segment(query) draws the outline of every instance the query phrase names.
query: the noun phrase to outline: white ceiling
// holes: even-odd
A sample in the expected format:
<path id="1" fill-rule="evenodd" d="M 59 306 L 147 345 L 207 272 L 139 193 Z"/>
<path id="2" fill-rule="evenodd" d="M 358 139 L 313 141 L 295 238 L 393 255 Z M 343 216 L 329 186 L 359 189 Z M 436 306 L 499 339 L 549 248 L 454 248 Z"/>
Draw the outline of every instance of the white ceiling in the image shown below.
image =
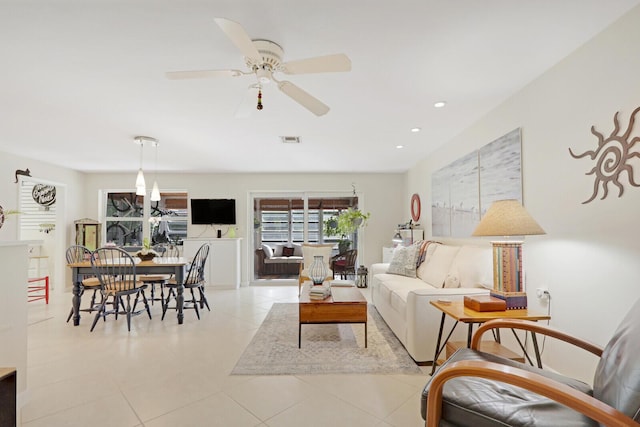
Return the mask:
<path id="1" fill-rule="evenodd" d="M 0 0 L 0 150 L 84 171 L 133 171 L 139 167 L 139 147 L 133 143 L 135 135 L 148 135 L 160 140 L 158 170 L 167 172 L 402 172 L 477 120 L 636 5 L 640 0 L 327 0 L 323 1 L 283 0 L 48 0 Z M 318 118 L 273 87 L 263 89 L 263 109 L 242 120 L 234 116 L 248 86 L 256 81 L 251 76 L 179 81 L 166 79 L 165 71 L 236 68 L 245 70 L 242 55 L 215 23 L 213 17 L 224 17 L 240 23 L 251 37 L 273 40 L 284 48 L 284 61 L 345 52 L 352 61 L 352 72 L 284 76 L 331 107 L 329 114 Z M 150 146 L 144 153 L 145 169 L 154 169 L 155 154 Z M 280 143 L 280 135 L 301 136 L 301 145 Z M 433 103 L 446 99 L 446 109 L 434 109 Z M 410 133 L 412 127 L 422 127 L 421 133 Z"/>

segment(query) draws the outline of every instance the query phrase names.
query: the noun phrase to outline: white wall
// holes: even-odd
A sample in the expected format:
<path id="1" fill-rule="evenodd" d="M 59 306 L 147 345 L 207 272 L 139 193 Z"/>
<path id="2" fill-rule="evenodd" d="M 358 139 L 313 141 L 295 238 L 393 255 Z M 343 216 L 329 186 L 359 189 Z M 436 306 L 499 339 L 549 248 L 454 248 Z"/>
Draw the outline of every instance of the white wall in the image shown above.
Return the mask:
<path id="1" fill-rule="evenodd" d="M 158 174 L 158 182 L 163 190 L 187 190 L 190 197 L 227 197 L 237 199 L 238 229 L 237 237 L 244 237 L 242 245 L 243 256 L 242 277 L 243 283 L 248 283 L 249 262 L 253 260 L 253 253 L 249 246 L 247 228 L 252 231 L 252 223 L 248 225 L 248 193 L 253 192 L 296 191 L 339 192 L 350 195 L 354 184 L 360 197 L 362 209 L 372 214 L 367 226 L 363 231 L 361 263 L 367 265 L 381 261 L 381 248 L 389 244 L 396 225 L 407 220 L 403 207 L 409 203 L 404 197 L 406 174 Z M 4 184 L 0 185 L 0 204 L 6 209 L 16 209 L 18 201 L 18 185 L 14 183 L 14 170 L 29 168 L 33 177 L 65 184 L 65 203 L 66 222 L 64 230 L 55 230 L 56 239 L 61 236 L 65 239 L 64 248 L 75 241 L 74 221 L 81 218 L 99 219 L 98 205 L 100 189 L 131 189 L 135 178 L 135 170 L 130 174 L 87 174 L 10 154 L 1 152 L 0 167 L 4 174 Z M 0 231 L 0 241 L 16 240 L 18 236 L 17 221 L 15 217 L 10 217 Z M 189 238 L 212 232 L 199 226 L 189 226 Z M 66 279 L 64 288 L 69 289 L 70 285 Z"/>
<path id="2" fill-rule="evenodd" d="M 49 256 L 48 265 L 48 272 L 51 280 L 50 284 L 51 288 L 61 291 L 70 286 L 70 272 L 65 268 L 64 249 L 75 240 L 74 221 L 83 217 L 84 203 L 82 202 L 84 185 L 84 174 L 73 170 L 56 166 L 40 161 L 2 152 L 0 156 L 0 205 L 5 209 L 13 210 L 18 208 L 19 192 L 19 184 L 15 182 L 15 170 L 29 168 L 34 181 L 40 179 L 44 182 L 57 184 L 57 210 L 59 219 L 55 230 L 48 234 L 36 232 L 20 234 L 18 229 L 19 221 L 18 217 L 14 215 L 8 217 L 0 231 L 0 241 L 25 240 L 39 240 L 45 243 L 43 254 Z"/>
<path id="3" fill-rule="evenodd" d="M 405 174 L 158 174 L 158 183 L 162 190 L 187 190 L 190 198 L 236 198 L 236 204 L 238 228 L 237 237 L 242 237 L 242 283 L 248 283 L 250 267 L 254 257 L 249 234 L 253 232 L 252 207 L 248 205 L 248 193 L 255 192 L 291 191 L 341 192 L 347 195 L 352 194 L 352 182 L 360 198 L 360 206 L 363 211 L 371 213 L 371 218 L 362 234 L 362 250 L 359 256 L 359 262 L 367 266 L 382 259 L 382 247 L 390 244 L 394 229 L 398 223 L 407 221 L 408 217 L 404 216 L 403 207 L 409 202 L 404 199 Z M 85 198 L 84 209 L 86 216 L 96 219 L 100 218 L 97 206 L 100 190 L 132 188 L 135 178 L 135 170 L 128 174 L 89 174 L 85 183 Z M 188 226 L 188 237 L 215 237 L 214 231 L 205 226 Z"/>
<path id="4" fill-rule="evenodd" d="M 45 162 L 1 152 L 0 159 L 0 169 L 2 173 L 0 177 L 0 204 L 5 209 L 16 209 L 18 205 L 18 185 L 15 181 L 15 170 L 29 168 L 33 179 L 39 178 L 48 181 L 52 181 L 66 185 L 64 206 L 58 208 L 65 210 L 67 223 L 64 231 L 56 230 L 57 235 L 70 241 L 75 238 L 73 221 L 79 218 L 83 209 L 83 202 L 84 174 L 73 170 L 52 165 Z M 15 217 L 11 215 L 0 230 L 0 241 L 14 240 L 18 238 L 18 222 Z"/>
<path id="5" fill-rule="evenodd" d="M 625 194 L 618 198 L 618 188 L 610 184 L 608 197 L 601 201 L 602 187 L 597 200 L 582 205 L 593 193 L 594 177 L 585 175 L 596 163 L 588 158 L 577 160 L 569 156 L 568 147 L 579 153 L 597 148 L 597 139 L 590 131 L 591 125 L 607 136 L 614 130 L 613 114 L 620 110 L 620 129 L 627 129 L 631 112 L 640 105 L 638 78 L 640 74 L 640 57 L 637 53 L 637 43 L 640 38 L 640 7 L 636 7 L 619 21 L 551 69 L 433 154 L 412 168 L 408 174 L 407 195 L 418 191 L 423 201 L 423 219 L 430 236 L 431 174 L 454 160 L 518 127 L 522 127 L 524 204 L 529 212 L 548 233 L 544 236 L 527 237 L 524 250 L 526 276 L 530 308 L 546 309 L 535 297 L 536 287 L 547 287 L 552 295 L 551 324 L 601 345 L 605 345 L 623 316 L 640 294 L 640 231 L 637 220 L 640 209 L 640 188 L 630 186 L 626 176 L 621 176 Z M 595 360 L 581 352 L 566 353 L 566 349 L 547 341 L 544 356 L 546 363 L 559 370 L 592 381 Z M 635 158 L 635 180 L 640 183 L 640 162 Z M 640 137 L 640 126 L 636 125 L 632 135 Z M 633 150 L 640 153 L 640 143 Z"/>

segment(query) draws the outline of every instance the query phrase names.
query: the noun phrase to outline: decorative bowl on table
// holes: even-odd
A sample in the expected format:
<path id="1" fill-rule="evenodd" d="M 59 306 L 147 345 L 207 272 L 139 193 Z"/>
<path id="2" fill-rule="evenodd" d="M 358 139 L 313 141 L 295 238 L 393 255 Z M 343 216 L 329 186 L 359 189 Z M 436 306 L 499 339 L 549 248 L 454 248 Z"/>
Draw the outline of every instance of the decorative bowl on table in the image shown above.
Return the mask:
<path id="1" fill-rule="evenodd" d="M 144 250 L 144 249 L 135 253 L 136 256 L 142 261 L 149 261 L 155 258 L 158 255 L 152 250 Z"/>

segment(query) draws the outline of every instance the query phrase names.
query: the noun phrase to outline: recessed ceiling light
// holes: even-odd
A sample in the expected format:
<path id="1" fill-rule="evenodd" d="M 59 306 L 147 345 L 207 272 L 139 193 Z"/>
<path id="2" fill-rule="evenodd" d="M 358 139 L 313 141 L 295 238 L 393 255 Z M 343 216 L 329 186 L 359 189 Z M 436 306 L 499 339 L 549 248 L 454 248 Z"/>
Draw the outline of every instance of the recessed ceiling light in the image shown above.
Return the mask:
<path id="1" fill-rule="evenodd" d="M 411 132 L 416 133 L 421 131 L 421 128 L 417 127 L 413 127 L 415 128 L 411 128 Z"/>
<path id="2" fill-rule="evenodd" d="M 434 102 L 434 107 L 437 108 L 441 108 L 445 106 L 446 105 L 446 101 L 439 101 L 435 103 Z"/>
<path id="3" fill-rule="evenodd" d="M 300 137 L 298 136 L 280 136 L 282 143 L 293 143 L 295 144 L 300 143 Z"/>
<path id="4" fill-rule="evenodd" d="M 396 145 L 397 150 L 398 149 L 401 149 L 405 147 L 402 145 Z"/>

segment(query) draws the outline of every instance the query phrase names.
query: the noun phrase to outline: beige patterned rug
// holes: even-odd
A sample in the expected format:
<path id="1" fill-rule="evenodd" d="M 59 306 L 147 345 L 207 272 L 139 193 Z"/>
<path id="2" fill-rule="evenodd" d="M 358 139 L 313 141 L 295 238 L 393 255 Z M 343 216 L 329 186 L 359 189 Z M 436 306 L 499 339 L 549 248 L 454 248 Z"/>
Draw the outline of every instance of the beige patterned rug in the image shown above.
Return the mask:
<path id="1" fill-rule="evenodd" d="M 368 348 L 364 348 L 364 324 L 352 324 L 302 325 L 302 348 L 298 350 L 298 305 L 294 303 L 275 303 L 251 342 L 245 350 L 231 373 L 237 375 L 284 375 L 348 373 L 353 374 L 418 374 L 422 372 L 380 316 L 373 305 L 368 305 Z"/>

